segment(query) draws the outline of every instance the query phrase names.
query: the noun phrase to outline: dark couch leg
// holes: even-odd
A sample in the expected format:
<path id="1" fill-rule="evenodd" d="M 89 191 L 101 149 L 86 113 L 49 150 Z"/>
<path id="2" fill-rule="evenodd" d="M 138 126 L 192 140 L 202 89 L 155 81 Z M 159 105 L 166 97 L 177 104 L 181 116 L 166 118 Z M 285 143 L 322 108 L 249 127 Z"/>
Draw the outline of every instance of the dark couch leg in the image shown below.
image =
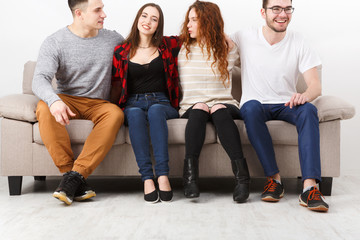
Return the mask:
<path id="1" fill-rule="evenodd" d="M 319 187 L 321 192 L 324 196 L 331 196 L 332 187 L 332 183 L 333 179 L 332 177 L 322 177 L 322 182 L 319 183 Z"/>
<path id="2" fill-rule="evenodd" d="M 37 181 L 45 181 L 46 180 L 46 176 L 34 176 L 34 180 Z"/>
<path id="3" fill-rule="evenodd" d="M 23 177 L 21 176 L 8 176 L 9 190 L 9 192 L 10 196 L 15 195 L 21 195 L 22 181 Z"/>

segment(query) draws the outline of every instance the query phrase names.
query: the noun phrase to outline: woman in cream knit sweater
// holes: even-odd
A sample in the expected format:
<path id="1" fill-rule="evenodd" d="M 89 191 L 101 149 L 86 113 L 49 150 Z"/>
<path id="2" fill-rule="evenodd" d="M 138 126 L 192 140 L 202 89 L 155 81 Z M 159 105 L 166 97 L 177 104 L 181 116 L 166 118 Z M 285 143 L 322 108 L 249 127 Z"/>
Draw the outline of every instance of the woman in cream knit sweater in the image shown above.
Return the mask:
<path id="1" fill-rule="evenodd" d="M 239 118 L 238 102 L 231 96 L 231 71 L 237 59 L 239 58 L 236 47 L 228 45 L 224 31 L 224 24 L 219 7 L 215 3 L 201 1 L 197 1 L 189 7 L 180 37 L 183 44 L 178 57 L 179 75 L 183 95 L 180 105 L 180 117 L 188 119 L 185 134 L 186 153 L 184 163 L 184 193 L 186 197 L 191 198 L 199 197 L 198 179 L 199 175 L 199 157 L 205 138 L 206 124 L 209 120 L 214 124 L 221 143 L 231 160 L 232 168 L 235 175 L 236 185 L 233 195 L 234 202 L 245 202 L 249 195 L 249 174 L 247 164 L 242 151 L 240 136 L 233 119 Z"/>

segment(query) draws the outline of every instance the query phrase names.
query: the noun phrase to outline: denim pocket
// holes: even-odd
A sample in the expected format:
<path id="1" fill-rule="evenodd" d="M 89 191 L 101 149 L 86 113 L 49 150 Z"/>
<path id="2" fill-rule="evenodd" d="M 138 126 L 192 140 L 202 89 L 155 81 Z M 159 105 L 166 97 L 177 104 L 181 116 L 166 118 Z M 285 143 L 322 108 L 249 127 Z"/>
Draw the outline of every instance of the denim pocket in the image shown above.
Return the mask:
<path id="1" fill-rule="evenodd" d="M 170 105 L 170 100 L 165 97 L 163 98 L 158 99 L 158 102 L 156 103 L 166 105 Z"/>
<path id="2" fill-rule="evenodd" d="M 131 98 L 127 100 L 125 104 L 125 108 L 134 107 L 136 106 L 137 100 L 135 98 Z"/>

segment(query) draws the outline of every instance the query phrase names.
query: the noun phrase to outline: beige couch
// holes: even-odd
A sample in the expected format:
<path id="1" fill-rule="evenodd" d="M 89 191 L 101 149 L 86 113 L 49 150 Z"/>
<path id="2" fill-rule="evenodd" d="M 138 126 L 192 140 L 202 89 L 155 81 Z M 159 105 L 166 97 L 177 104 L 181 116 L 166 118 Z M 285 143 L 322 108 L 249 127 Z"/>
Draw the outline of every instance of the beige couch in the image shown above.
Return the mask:
<path id="1" fill-rule="evenodd" d="M 21 195 L 22 176 L 33 176 L 38 180 L 43 180 L 47 176 L 60 175 L 45 147 L 40 136 L 35 111 L 39 99 L 31 92 L 31 84 L 36 62 L 27 62 L 24 67 L 23 94 L 14 94 L 0 98 L 0 114 L 1 118 L 0 139 L 0 150 L 1 154 L 0 165 L 2 176 L 8 176 L 10 195 Z M 321 96 L 312 103 L 317 107 L 320 121 L 321 161 L 323 181 L 320 187 L 325 195 L 331 195 L 332 178 L 340 175 L 340 120 L 352 118 L 355 113 L 354 107 L 338 98 L 330 96 Z M 273 141 L 279 169 L 283 177 L 296 177 L 301 176 L 298 154 L 298 144 L 296 127 L 283 121 L 269 121 L 268 125 Z M 127 128 L 122 126 L 117 136 L 115 143 L 105 159 L 92 175 L 105 176 L 138 176 L 138 170 L 132 149 Z M 214 127 L 209 123 L 207 127 L 205 143 L 200 158 L 200 177 L 222 177 L 233 176 L 229 159 L 219 142 Z M 184 133 L 187 120 L 183 119 L 168 120 L 169 132 L 170 173 L 174 177 L 182 177 L 183 162 L 185 147 L 184 142 L 185 138 Z M 79 154 L 85 141 L 93 126 L 93 122 L 86 120 L 71 120 L 71 124 L 67 128 L 72 142 L 75 155 Z M 248 162 L 251 177 L 263 177 L 264 173 L 259 161 L 247 137 L 243 121 L 235 120 L 241 136 L 245 156 Z M 239 68 L 233 72 L 233 94 L 235 98 L 240 99 L 241 91 Z M 304 81 L 300 78 L 298 86 L 299 91 L 304 91 Z"/>

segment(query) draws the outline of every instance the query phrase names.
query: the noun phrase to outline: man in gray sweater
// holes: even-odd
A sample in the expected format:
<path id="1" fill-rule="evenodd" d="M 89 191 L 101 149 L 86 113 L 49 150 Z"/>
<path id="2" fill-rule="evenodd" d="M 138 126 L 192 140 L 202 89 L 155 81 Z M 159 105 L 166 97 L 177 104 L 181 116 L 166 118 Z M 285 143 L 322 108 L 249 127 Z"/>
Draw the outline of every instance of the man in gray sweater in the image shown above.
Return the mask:
<path id="1" fill-rule="evenodd" d="M 85 180 L 95 169 L 109 151 L 124 120 L 124 115 L 119 107 L 109 102 L 109 98 L 111 83 L 112 58 L 114 47 L 124 40 L 122 36 L 116 32 L 103 29 L 104 20 L 106 16 L 104 12 L 102 0 L 67 0 L 73 15 L 73 23 L 49 36 L 44 42 L 41 47 L 37 63 L 32 86 L 33 91 L 40 99 L 36 111 L 41 137 L 59 171 L 64 174 L 59 186 L 52 195 L 70 206 L 73 200 L 81 201 L 96 196 L 95 192 L 86 184 Z M 93 129 L 86 140 L 82 151 L 76 160 L 71 148 L 70 139 L 65 126 L 70 124 L 69 119 L 88 119 L 94 123 Z M 57 82 L 57 91 L 54 90 L 51 83 L 55 75 Z"/>

